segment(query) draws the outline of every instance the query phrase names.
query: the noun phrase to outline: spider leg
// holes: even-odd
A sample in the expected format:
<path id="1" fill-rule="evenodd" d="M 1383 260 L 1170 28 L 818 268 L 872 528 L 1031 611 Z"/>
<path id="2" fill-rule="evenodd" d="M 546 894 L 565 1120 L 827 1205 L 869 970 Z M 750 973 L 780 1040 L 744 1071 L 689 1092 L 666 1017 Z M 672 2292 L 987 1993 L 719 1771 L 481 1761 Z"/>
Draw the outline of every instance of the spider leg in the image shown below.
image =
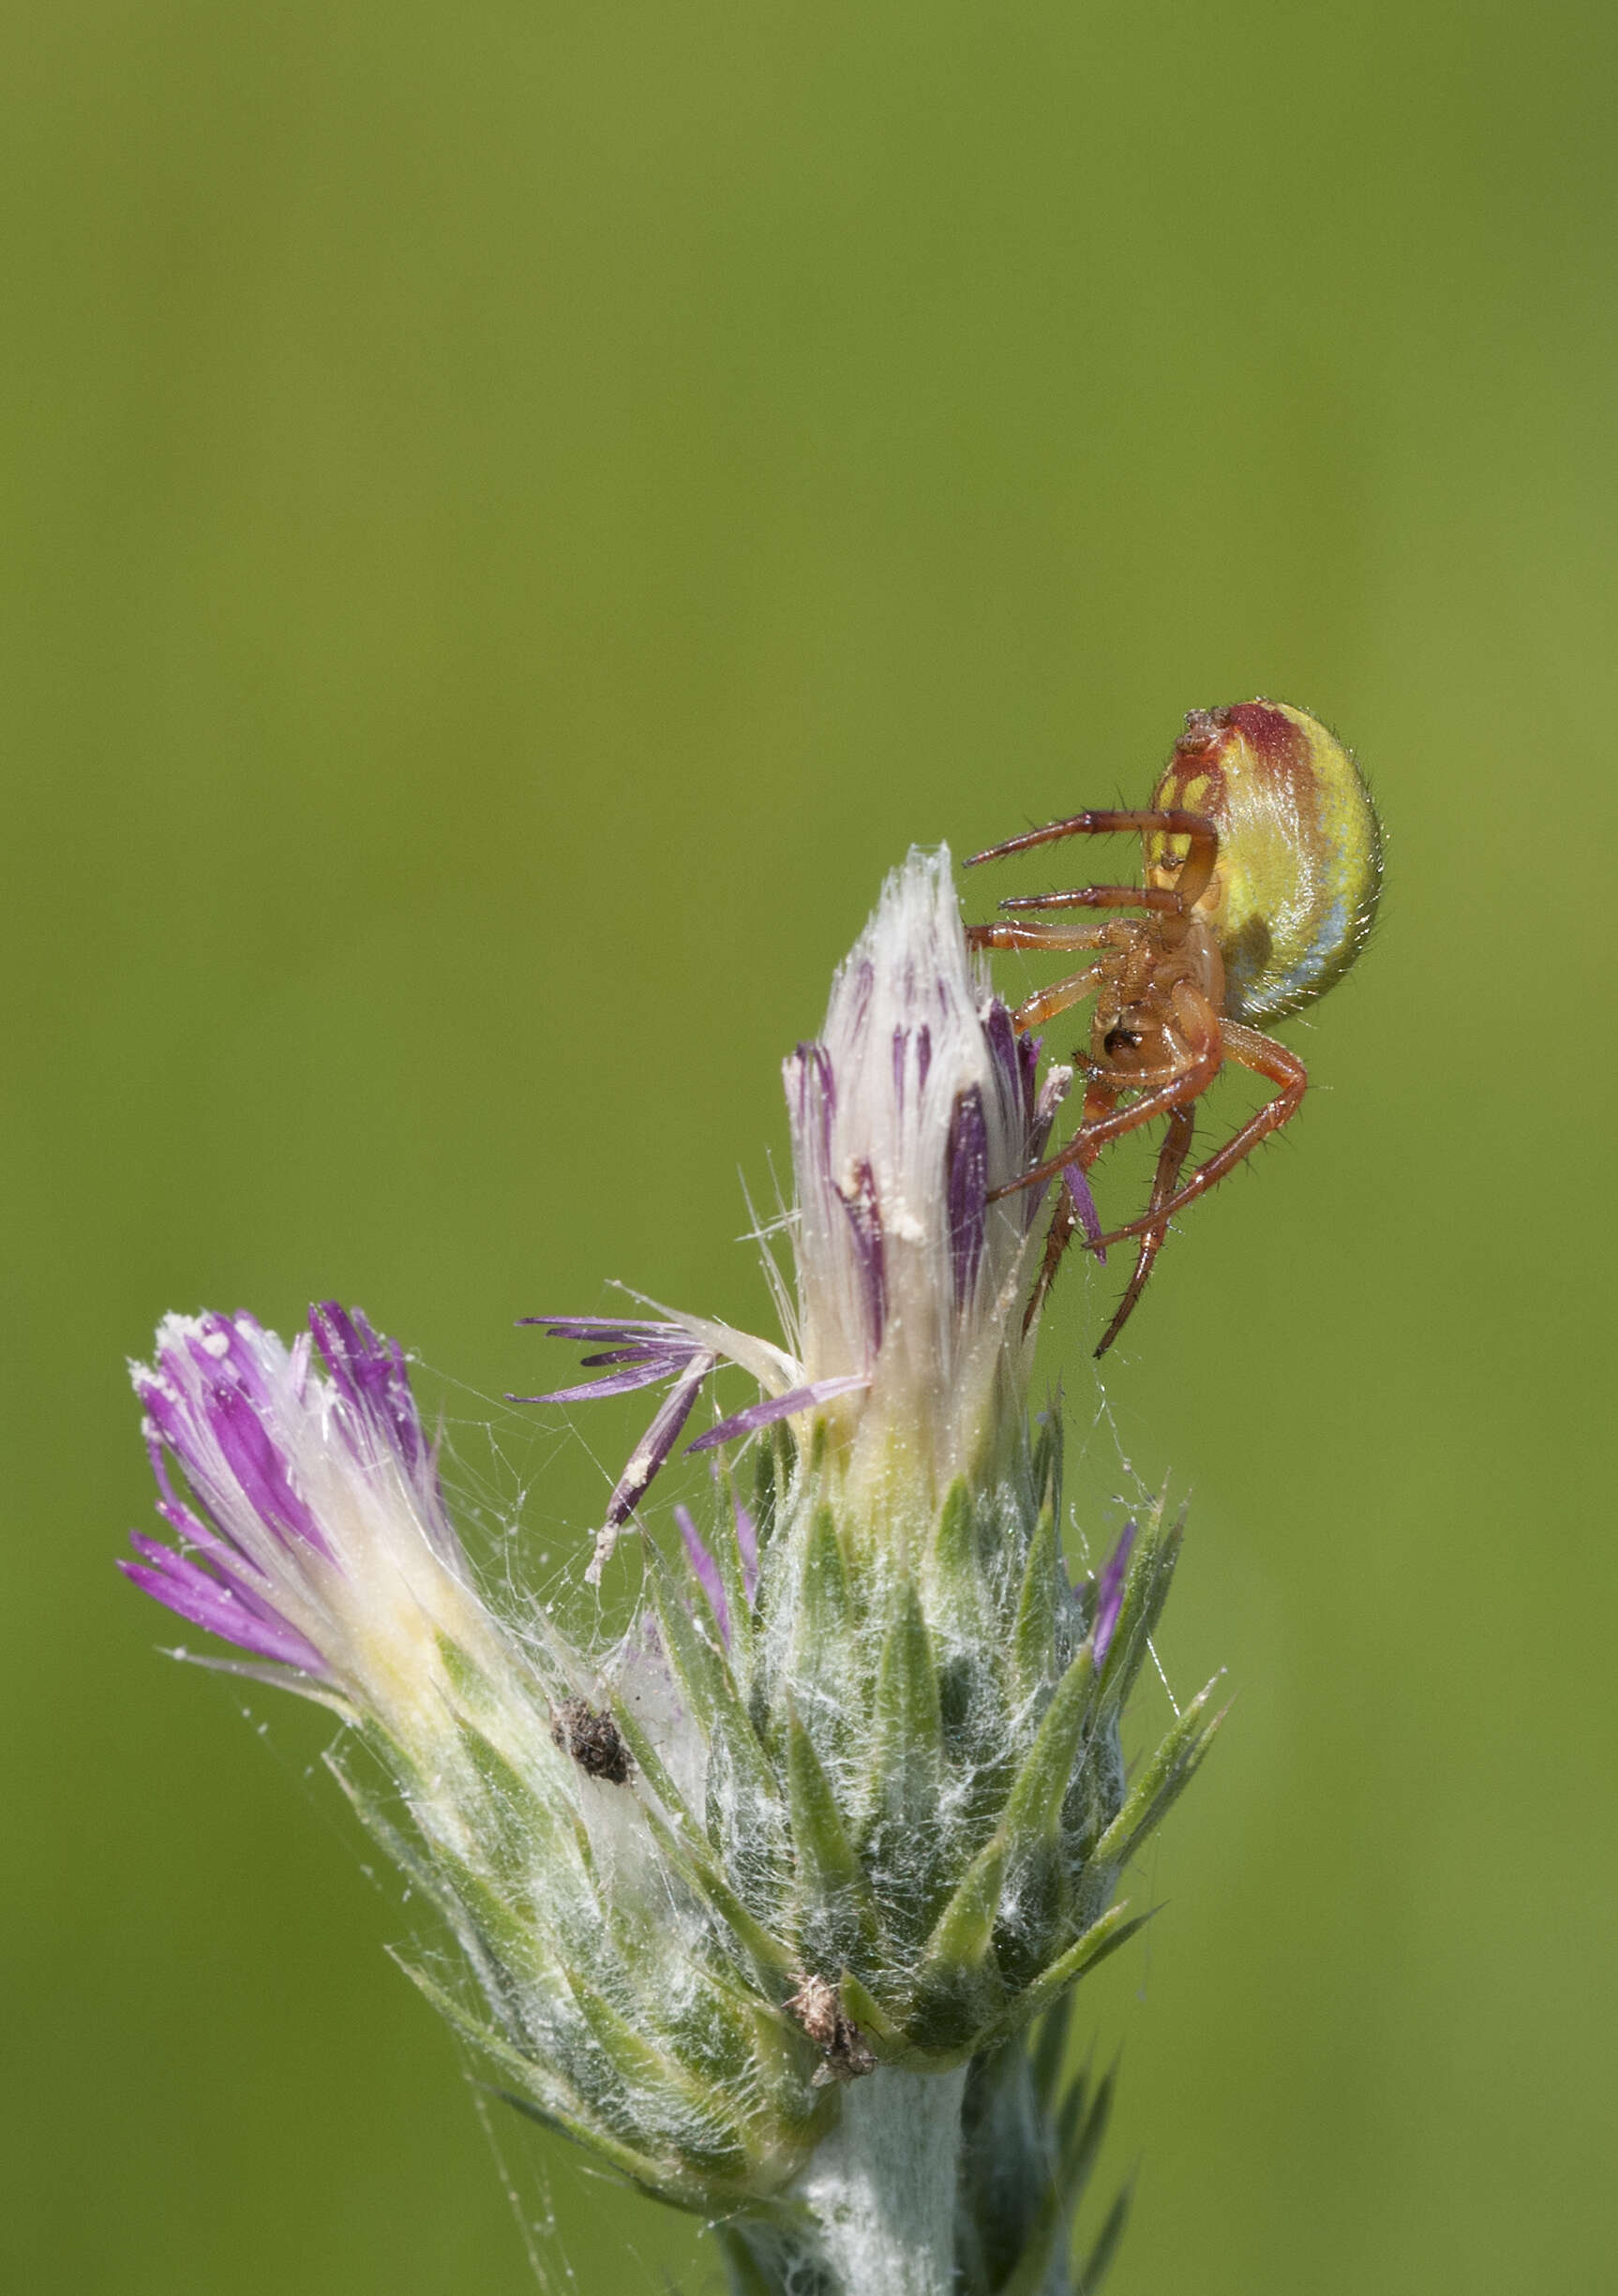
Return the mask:
<path id="1" fill-rule="evenodd" d="M 1022 1329 L 1025 1335 L 1028 1333 L 1048 1294 L 1065 1253 L 1079 1227 L 1079 1222 L 1068 1188 L 1064 1185 L 1060 1190 L 1046 1236 L 1041 1265 L 1025 1309 Z"/>
<path id="2" fill-rule="evenodd" d="M 1085 1171 L 1096 1161 L 1108 1137 L 1102 1124 L 1113 1116 L 1120 1088 L 1112 1076 L 1093 1076 L 1086 1094 L 1082 1122 L 1060 1162 L 1064 1182 L 1074 1166 Z M 1083 1223 L 1071 1189 L 1063 1185 L 1047 1233 L 1041 1268 L 1026 1307 L 1023 1329 L 1026 1332 L 1048 1294 L 1065 1253 Z M 1170 1197 L 1189 1149 L 1194 1125 L 1189 1099 L 1171 1110 L 1169 1130 L 1159 1159 L 1148 1210 Z M 1158 1229 L 1147 1234 L 1141 1243 L 1136 1268 L 1122 1302 L 1095 1353 L 1102 1354 L 1123 1326 L 1144 1287 L 1167 1230 Z M 1178 1082 L 1187 1074 L 1183 1068 L 1131 1078 L 1131 1084 Z"/>
<path id="3" fill-rule="evenodd" d="M 967 867 L 1077 835 L 1135 831 L 1186 836 L 1190 842 L 1176 891 L 1177 907 L 1188 911 L 1201 896 L 1211 880 L 1218 857 L 1218 831 L 1208 817 L 1178 809 L 1105 809 L 1088 811 L 1024 833 L 969 857 Z"/>
<path id="4" fill-rule="evenodd" d="M 975 947 L 1041 948 L 1062 952 L 1116 950 L 1133 934 L 1133 924 L 1070 927 L 1044 924 L 994 923 L 967 927 L 968 944 Z M 1080 1001 L 1101 985 L 1101 972 L 1093 968 L 1067 977 L 1029 997 L 1012 1015 L 1016 1034 L 1022 1035 Z"/>
<path id="5" fill-rule="evenodd" d="M 1306 1067 L 1289 1050 L 1264 1035 L 1238 1023 L 1223 1021 L 1220 1030 L 1225 1054 L 1279 1087 L 1276 1097 L 1266 1104 L 1173 1195 L 1144 1216 L 1101 1238 L 1088 1247 L 1097 1249 L 1160 1226 L 1208 1190 L 1261 1142 L 1291 1119 L 1302 1103 L 1308 1081 Z"/>
<path id="6" fill-rule="evenodd" d="M 1147 1215 L 1158 1215 L 1155 1224 L 1146 1227 L 1141 1234 L 1135 1269 L 1124 1294 L 1094 1353 L 1097 1359 L 1104 1355 L 1117 1336 L 1141 1296 L 1168 1230 L 1163 1208 L 1171 1200 L 1192 1139 L 1194 1117 L 1190 1104 L 1183 1104 L 1174 1109 L 1157 1165 Z"/>
<path id="7" fill-rule="evenodd" d="M 1181 912 L 1182 901 L 1176 889 L 1098 885 L 1041 894 L 1005 898 L 997 904 L 1002 911 L 1054 910 L 1075 908 L 1118 908 L 1134 907 L 1176 914 Z"/>
<path id="8" fill-rule="evenodd" d="M 1022 1036 L 1074 1006 L 1100 987 L 1101 976 L 1095 967 L 1051 984 L 1027 999 L 1011 1015 L 1016 1035 Z"/>
<path id="9" fill-rule="evenodd" d="M 1131 921 L 1102 925 L 1067 926 L 1034 921 L 1027 923 L 1013 921 L 996 921 L 966 926 L 965 935 L 972 947 L 1041 949 L 1059 951 L 1116 949 L 1129 942 L 1137 929 Z"/>
<path id="10" fill-rule="evenodd" d="M 1217 1074 L 1222 1059 L 1218 1033 L 1196 1046 L 1188 1061 L 1128 1107 L 1086 1120 L 1056 1155 L 989 1193 L 990 1202 L 1051 1179 L 1068 1163 L 1078 1162 L 1086 1170 L 1105 1143 L 1201 1096 Z M 1141 1227 L 1155 1222 L 1156 1215 L 1090 1244 L 1092 1249 L 1141 1231 Z M 1112 1095 L 1131 1084 L 1130 1078 L 1113 1078 Z"/>
<path id="11" fill-rule="evenodd" d="M 1116 1102 L 1116 1092 L 1104 1078 L 1092 1078 L 1086 1090 L 1082 1125 L 1068 1144 L 1068 1151 L 1061 1159 L 1063 1182 L 1046 1237 L 1041 1266 L 1026 1305 L 1022 1329 L 1027 1334 L 1052 1286 L 1065 1252 L 1081 1225 L 1074 1194 L 1068 1183 L 1068 1174 L 1075 1166 L 1083 1172 L 1095 1158 L 1085 1145 L 1086 1128 L 1093 1116 L 1109 1111 Z"/>

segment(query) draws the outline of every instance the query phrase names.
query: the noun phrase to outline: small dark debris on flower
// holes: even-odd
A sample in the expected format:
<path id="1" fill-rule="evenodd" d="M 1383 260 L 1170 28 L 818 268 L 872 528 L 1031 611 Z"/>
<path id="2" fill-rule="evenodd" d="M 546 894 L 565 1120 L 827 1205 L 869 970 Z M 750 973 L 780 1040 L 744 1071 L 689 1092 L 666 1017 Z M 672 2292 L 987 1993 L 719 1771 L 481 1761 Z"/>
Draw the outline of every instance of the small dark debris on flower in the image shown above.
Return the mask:
<path id="1" fill-rule="evenodd" d="M 813 2086 L 826 2086 L 831 2080 L 845 2082 L 875 2071 L 877 2062 L 859 2028 L 844 2010 L 835 1988 L 825 1979 L 812 1975 L 803 1977 L 796 1992 L 785 2004 L 810 2039 L 822 2050 L 825 2062 L 815 2073 Z"/>
<path id="2" fill-rule="evenodd" d="M 553 1709 L 551 1727 L 552 1741 L 590 1776 L 612 1784 L 627 1784 L 631 1767 L 627 1747 L 610 1713 L 594 1709 L 584 1697 L 574 1697 L 562 1701 Z"/>

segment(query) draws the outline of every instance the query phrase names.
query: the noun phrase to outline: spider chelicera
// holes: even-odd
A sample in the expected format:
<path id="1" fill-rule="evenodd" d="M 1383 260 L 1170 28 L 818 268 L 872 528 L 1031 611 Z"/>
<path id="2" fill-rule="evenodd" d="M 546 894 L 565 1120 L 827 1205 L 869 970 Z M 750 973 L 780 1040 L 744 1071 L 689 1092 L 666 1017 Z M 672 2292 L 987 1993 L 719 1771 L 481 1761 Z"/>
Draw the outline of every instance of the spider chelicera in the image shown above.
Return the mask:
<path id="1" fill-rule="evenodd" d="M 1095 1353 L 1107 1351 L 1139 1299 L 1173 1218 L 1296 1113 L 1308 1082 L 1303 1063 L 1258 1027 L 1296 1011 L 1333 986 L 1362 949 L 1373 921 L 1381 878 L 1381 833 L 1369 793 L 1350 753 L 1307 711 L 1264 699 L 1191 714 L 1146 809 L 1088 811 L 1018 836 L 973 857 L 971 866 L 1074 836 L 1136 831 L 1144 839 L 1145 887 L 1101 885 L 1006 900 L 1005 912 L 1144 910 L 1145 916 L 1071 924 L 1018 917 L 967 929 L 979 947 L 1090 952 L 1092 963 L 1027 998 L 1013 1017 L 1022 1034 L 1091 996 L 1096 999 L 1087 1057 L 1078 1056 L 1086 1082 L 1080 1127 L 1057 1153 L 999 1191 L 1002 1195 L 1064 1175 L 1028 1316 L 1031 1320 L 1079 1227 L 1091 1249 L 1138 1238 L 1136 1268 Z M 1072 1185 L 1109 1143 L 1161 1116 L 1168 1122 L 1146 1213 L 1108 1234 L 1096 1230 L 1086 1189 Z M 1275 1096 L 1182 1183 L 1197 1101 L 1230 1060 L 1274 1085 Z"/>

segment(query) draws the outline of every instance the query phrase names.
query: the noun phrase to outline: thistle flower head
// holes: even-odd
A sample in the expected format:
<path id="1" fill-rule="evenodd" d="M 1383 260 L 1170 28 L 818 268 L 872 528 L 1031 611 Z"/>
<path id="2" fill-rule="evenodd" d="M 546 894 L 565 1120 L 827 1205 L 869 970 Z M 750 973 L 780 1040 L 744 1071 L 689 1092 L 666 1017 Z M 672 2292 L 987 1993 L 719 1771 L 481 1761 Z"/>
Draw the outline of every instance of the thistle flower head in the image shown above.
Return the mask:
<path id="1" fill-rule="evenodd" d="M 796 1235 L 799 1348 L 806 1381 L 859 1380 L 828 1414 L 848 1441 L 857 1479 L 899 1482 L 931 1506 L 955 1475 L 980 1468 L 995 1417 L 1012 1424 L 1022 1409 L 1032 1338 L 1022 1331 L 1026 1245 L 1038 1209 L 1038 1190 L 996 1195 L 1038 1160 L 1071 1071 L 1056 1070 L 1043 1094 L 1037 1083 L 1038 1041 L 1015 1036 L 1011 1018 L 966 947 L 947 852 L 915 853 L 888 879 L 868 927 L 835 977 L 821 1038 L 800 1047 L 784 1065 L 799 1209 Z"/>
<path id="2" fill-rule="evenodd" d="M 135 1533 L 139 1561 L 121 1565 L 134 1581 L 177 1614 L 274 1666 L 295 1669 L 319 1694 L 376 1718 L 408 1744 L 436 1726 L 449 1685 L 445 1645 L 487 1663 L 491 1630 L 442 1503 L 434 1454 L 422 1428 L 400 1348 L 377 1336 L 365 1319 L 329 1304 L 310 1310 L 309 1330 L 290 1348 L 248 1315 L 169 1316 L 159 1327 L 155 1364 L 130 1366 L 159 1493 L 158 1511 L 182 1545 Z M 190 1500 L 175 1486 L 170 1461 L 182 1469 Z"/>

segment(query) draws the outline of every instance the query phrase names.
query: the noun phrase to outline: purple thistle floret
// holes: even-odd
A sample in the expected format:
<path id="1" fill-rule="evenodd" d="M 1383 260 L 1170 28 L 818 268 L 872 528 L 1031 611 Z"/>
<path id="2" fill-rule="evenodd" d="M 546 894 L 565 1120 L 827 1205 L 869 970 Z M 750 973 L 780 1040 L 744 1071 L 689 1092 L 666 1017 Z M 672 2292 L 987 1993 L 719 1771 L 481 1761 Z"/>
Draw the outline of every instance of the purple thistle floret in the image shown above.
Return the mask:
<path id="1" fill-rule="evenodd" d="M 1096 1247 L 1095 1256 L 1099 1264 L 1104 1266 L 1107 1259 L 1106 1249 L 1098 1243 L 1104 1231 L 1102 1222 L 1086 1174 L 1074 1161 L 1062 1167 L 1061 1178 L 1074 1215 L 1088 1243 Z"/>
<path id="2" fill-rule="evenodd" d="M 705 1452 L 781 1421 L 813 1409 L 837 1396 L 861 1391 L 870 1386 L 869 1373 L 855 1373 L 806 1384 L 738 1411 L 693 1440 L 686 1448 L 693 1453 Z"/>
<path id="3" fill-rule="evenodd" d="M 916 857 L 890 881 L 861 946 L 835 981 L 821 1040 L 800 1047 L 786 1066 L 799 1207 L 797 1251 L 806 1383 L 861 1367 L 872 1371 L 874 1404 L 890 1357 L 908 1386 L 929 1364 L 945 1387 L 966 1369 L 986 1319 L 1002 1334 L 1001 1292 L 1038 1208 L 1036 1192 L 999 1193 L 1036 1158 L 1070 1075 L 1061 1070 L 1038 1090 L 1039 1044 L 1018 1039 L 1008 1009 L 978 977 L 962 935 L 946 857 Z M 890 1324 L 902 1327 L 896 1351 L 886 1345 Z"/>
<path id="4" fill-rule="evenodd" d="M 981 1089 L 973 1086 L 957 1097 L 950 1131 L 946 1170 L 946 1198 L 951 1241 L 954 1299 L 959 1307 L 971 1294 L 982 1251 L 987 1213 L 988 1137 Z"/>
<path id="5" fill-rule="evenodd" d="M 671 1388 L 612 1491 L 586 1577 L 597 1584 L 622 1530 L 674 1448 L 704 1383 L 716 1367 L 719 1356 L 677 1323 L 536 1316 L 520 1319 L 522 1325 L 540 1327 L 548 1336 L 592 1343 L 600 1350 L 583 1359 L 583 1367 L 608 1365 L 604 1377 L 536 1395 L 508 1399 L 532 1404 L 553 1404 L 599 1399 L 668 1380 Z"/>
<path id="6" fill-rule="evenodd" d="M 434 1451 L 422 1427 L 400 1346 L 377 1334 L 363 1315 L 330 1303 L 310 1308 L 309 1328 L 290 1349 L 247 1314 L 169 1317 L 159 1328 L 155 1364 L 130 1366 L 158 1492 L 157 1510 L 181 1544 L 133 1533 L 139 1561 L 119 1564 L 133 1582 L 178 1615 L 250 1654 L 350 1693 L 363 1690 L 363 1646 L 377 1629 L 363 1617 L 366 1593 L 382 1586 L 396 1606 L 402 1588 L 435 1620 L 445 1622 L 467 1603 L 465 1559 L 443 1506 Z M 190 1490 L 187 1499 L 174 1483 L 175 1463 Z"/>
<path id="7" fill-rule="evenodd" d="M 724 1647 L 728 1650 L 731 1638 L 731 1616 L 723 1570 L 701 1535 L 688 1508 L 678 1502 L 672 1510 L 692 1574 L 701 1588 L 717 1625 Z M 731 1506 L 734 1536 L 745 1605 L 751 1610 L 756 1598 L 759 1573 L 757 1528 L 749 1510 L 732 1494 Z"/>
<path id="8" fill-rule="evenodd" d="M 720 1354 L 677 1324 L 536 1316 L 518 1319 L 555 1337 L 596 1344 L 602 1351 L 582 1359 L 582 1365 L 618 1365 L 603 1378 L 529 1396 L 509 1396 L 511 1402 L 556 1404 L 605 1398 L 668 1379 L 670 1391 L 631 1456 L 611 1493 L 586 1578 L 597 1584 L 621 1532 L 672 1453 L 704 1383 L 719 1366 Z M 690 1453 L 701 1453 L 869 1384 L 869 1374 L 857 1374 L 797 1387 L 747 1408 L 724 1420 L 685 1446 Z M 754 1575 L 757 1572 L 757 1538 L 748 1516 Z"/>
<path id="9" fill-rule="evenodd" d="M 840 1189 L 860 1265 L 861 1288 L 869 1321 L 868 1348 L 873 1360 L 882 1346 L 888 1309 L 886 1262 L 881 1209 L 876 1178 L 869 1159 L 853 1162 Z"/>
<path id="10" fill-rule="evenodd" d="M 724 1647 L 728 1650 L 731 1632 L 728 1604 L 719 1564 L 702 1539 L 688 1507 L 676 1503 L 673 1512 L 692 1573 L 700 1587 L 717 1625 Z"/>
<path id="11" fill-rule="evenodd" d="M 704 1349 L 682 1326 L 672 1322 L 618 1320 L 601 1318 L 558 1318 L 532 1316 L 517 1319 L 522 1327 L 538 1327 L 549 1336 L 596 1345 L 597 1352 L 581 1358 L 581 1368 L 607 1367 L 605 1377 L 535 1395 L 508 1395 L 509 1401 L 526 1404 L 552 1404 L 606 1398 L 679 1377 Z"/>
<path id="12" fill-rule="evenodd" d="M 1092 1631 L 1095 1663 L 1099 1670 L 1104 1663 L 1115 1635 L 1121 1612 L 1129 1560 L 1138 1529 L 1134 1519 L 1127 1521 L 1114 1550 L 1101 1568 L 1097 1579 L 1095 1617 Z"/>
<path id="13" fill-rule="evenodd" d="M 701 1390 L 719 1361 L 712 1351 L 692 1351 L 660 1409 L 630 1457 L 608 1500 L 603 1529 L 586 1576 L 592 1583 L 599 1582 L 603 1567 L 611 1553 L 619 1531 L 634 1512 L 673 1450 Z"/>

